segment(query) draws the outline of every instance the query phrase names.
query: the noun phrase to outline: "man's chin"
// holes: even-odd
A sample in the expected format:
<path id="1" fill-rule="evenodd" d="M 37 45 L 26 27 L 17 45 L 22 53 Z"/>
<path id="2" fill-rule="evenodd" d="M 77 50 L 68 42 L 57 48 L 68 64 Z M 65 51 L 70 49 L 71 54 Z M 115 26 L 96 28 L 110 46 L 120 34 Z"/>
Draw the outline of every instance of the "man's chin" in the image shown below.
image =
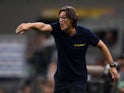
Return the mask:
<path id="1" fill-rule="evenodd" d="M 66 29 L 62 28 L 60 29 L 63 31 Z"/>
<path id="2" fill-rule="evenodd" d="M 62 32 L 63 31 L 67 30 L 68 29 L 64 28 L 61 27 Z"/>

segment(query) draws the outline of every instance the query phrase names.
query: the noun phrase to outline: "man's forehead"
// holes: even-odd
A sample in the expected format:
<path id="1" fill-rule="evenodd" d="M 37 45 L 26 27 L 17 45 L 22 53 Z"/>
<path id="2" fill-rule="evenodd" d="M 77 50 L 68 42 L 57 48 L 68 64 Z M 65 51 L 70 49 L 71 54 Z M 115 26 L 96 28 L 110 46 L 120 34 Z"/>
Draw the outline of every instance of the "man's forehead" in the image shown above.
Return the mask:
<path id="1" fill-rule="evenodd" d="M 61 16 L 59 15 L 63 16 L 66 16 L 66 13 L 67 12 L 63 11 L 58 15 Z"/>

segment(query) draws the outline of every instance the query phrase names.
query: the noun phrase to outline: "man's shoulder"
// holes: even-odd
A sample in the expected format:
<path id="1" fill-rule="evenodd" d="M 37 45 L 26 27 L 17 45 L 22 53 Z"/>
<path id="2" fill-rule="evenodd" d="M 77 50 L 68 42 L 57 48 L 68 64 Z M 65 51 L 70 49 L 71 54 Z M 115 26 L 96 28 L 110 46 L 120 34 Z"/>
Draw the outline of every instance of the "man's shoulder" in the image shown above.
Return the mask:
<path id="1" fill-rule="evenodd" d="M 55 36 L 56 34 L 60 32 L 61 28 L 60 27 L 60 23 L 58 21 L 54 21 L 56 22 L 50 23 L 50 24 L 52 28 L 52 30 L 51 34 Z"/>
<path id="2" fill-rule="evenodd" d="M 79 28 L 83 30 L 88 30 L 88 28 L 83 26 L 78 25 L 77 28 Z"/>
<path id="3" fill-rule="evenodd" d="M 60 30 L 60 23 L 58 21 L 54 21 L 56 22 L 50 23 L 50 24 L 52 28 L 52 29 L 56 31 L 56 30 Z"/>
<path id="4" fill-rule="evenodd" d="M 77 25 L 77 30 L 78 30 L 82 33 L 87 33 L 89 29 L 85 27 L 79 25 L 78 27 Z"/>

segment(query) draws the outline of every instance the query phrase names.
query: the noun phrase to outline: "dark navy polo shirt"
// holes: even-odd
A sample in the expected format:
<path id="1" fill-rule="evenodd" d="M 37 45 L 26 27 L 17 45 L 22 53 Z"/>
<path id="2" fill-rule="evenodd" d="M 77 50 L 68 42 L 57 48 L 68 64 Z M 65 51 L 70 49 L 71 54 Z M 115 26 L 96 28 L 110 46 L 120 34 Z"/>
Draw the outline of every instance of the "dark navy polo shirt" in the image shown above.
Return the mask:
<path id="1" fill-rule="evenodd" d="M 67 81 L 75 81 L 80 80 L 86 82 L 87 80 L 87 75 L 86 62 L 85 58 L 88 45 L 91 45 L 96 46 L 98 44 L 99 38 L 93 33 L 89 30 L 83 27 L 79 26 L 76 27 L 76 34 L 75 34 L 72 36 L 70 36 L 66 33 L 60 29 L 60 25 L 59 22 L 49 24 L 52 26 L 53 30 L 52 32 L 51 32 L 54 37 L 56 45 L 58 55 L 57 64 L 57 70 L 54 77 L 55 77 L 55 80 L 62 81 L 62 82 Z"/>

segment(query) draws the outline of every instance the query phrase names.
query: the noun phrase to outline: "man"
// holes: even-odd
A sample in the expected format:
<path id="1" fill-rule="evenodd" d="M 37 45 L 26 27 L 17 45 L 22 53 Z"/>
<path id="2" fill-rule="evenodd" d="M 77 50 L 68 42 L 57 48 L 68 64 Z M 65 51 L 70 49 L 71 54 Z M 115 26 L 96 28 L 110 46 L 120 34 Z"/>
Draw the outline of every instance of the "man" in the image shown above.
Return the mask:
<path id="1" fill-rule="evenodd" d="M 54 77 L 55 77 L 55 84 L 54 93 L 85 93 L 87 81 L 87 73 L 85 57 L 88 46 L 89 45 L 97 46 L 104 54 L 106 56 L 107 60 L 111 67 L 110 70 L 113 80 L 116 80 L 118 74 L 114 64 L 113 65 L 113 60 L 109 51 L 105 44 L 93 33 L 89 30 L 83 27 L 79 26 L 77 26 L 77 17 L 76 12 L 74 8 L 70 6 L 65 6 L 61 8 L 58 15 L 59 17 L 59 22 L 52 23 L 50 24 L 46 24 L 42 22 L 28 23 L 23 23 L 18 26 L 16 30 L 16 33 L 24 34 L 23 33 L 28 31 L 31 29 L 36 29 L 40 31 L 50 31 L 53 36 L 54 36 L 57 50 L 58 55 L 57 70 Z"/>

